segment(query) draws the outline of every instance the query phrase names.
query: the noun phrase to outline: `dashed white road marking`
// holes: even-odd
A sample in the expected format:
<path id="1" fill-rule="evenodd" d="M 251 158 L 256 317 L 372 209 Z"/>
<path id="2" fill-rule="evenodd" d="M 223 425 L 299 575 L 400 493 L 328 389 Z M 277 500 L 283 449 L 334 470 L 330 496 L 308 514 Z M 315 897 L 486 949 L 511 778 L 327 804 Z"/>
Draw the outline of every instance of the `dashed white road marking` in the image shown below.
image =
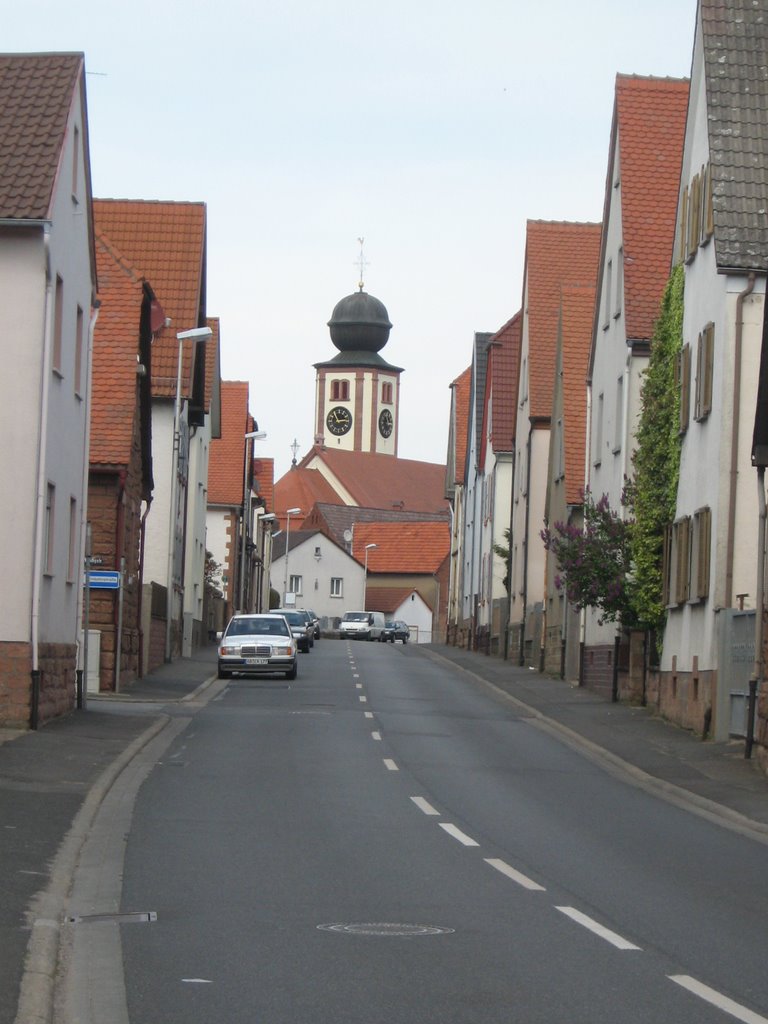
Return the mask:
<path id="1" fill-rule="evenodd" d="M 359 673 L 353 673 L 353 677 L 354 679 L 358 679 L 360 678 Z M 359 683 L 358 685 L 360 685 Z"/>
<path id="2" fill-rule="evenodd" d="M 640 950 L 640 948 L 616 933 L 606 928 L 586 915 L 572 907 L 560 906 L 555 908 L 620 950 Z"/>
<path id="3" fill-rule="evenodd" d="M 365 703 L 367 702 L 367 697 L 362 695 L 358 698 L 360 702 Z"/>
<path id="4" fill-rule="evenodd" d="M 364 712 L 364 717 L 367 719 L 373 719 L 374 716 L 372 712 L 368 711 Z"/>
<path id="5" fill-rule="evenodd" d="M 383 762 L 387 769 L 391 771 L 398 771 L 399 769 L 395 762 L 390 759 L 383 759 Z"/>
<path id="6" fill-rule="evenodd" d="M 198 978 L 183 978 L 180 980 L 184 983 L 199 984 L 212 984 L 212 981 L 208 979 Z"/>
<path id="7" fill-rule="evenodd" d="M 485 862 L 507 877 L 521 886 L 531 891 L 546 891 L 545 888 L 512 867 L 502 860 L 495 858 L 486 858 Z"/>
<path id="8" fill-rule="evenodd" d="M 373 740 L 377 741 L 381 741 L 381 735 L 379 731 L 372 731 L 371 735 Z"/>
<path id="9" fill-rule="evenodd" d="M 361 689 L 363 688 L 363 684 L 359 683 L 356 684 L 356 689 Z"/>
<path id="10" fill-rule="evenodd" d="M 476 847 L 480 845 L 477 842 L 453 824 L 444 822 L 440 822 L 439 824 L 447 833 L 467 847 Z"/>
<path id="11" fill-rule="evenodd" d="M 414 796 L 410 798 L 415 804 L 424 814 L 432 816 L 439 816 L 440 812 L 433 807 L 427 800 L 419 796 Z"/>
<path id="12" fill-rule="evenodd" d="M 768 1018 L 754 1012 L 689 976 L 683 975 L 669 975 L 669 979 L 710 1004 L 727 1013 L 744 1024 L 768 1024 Z"/>

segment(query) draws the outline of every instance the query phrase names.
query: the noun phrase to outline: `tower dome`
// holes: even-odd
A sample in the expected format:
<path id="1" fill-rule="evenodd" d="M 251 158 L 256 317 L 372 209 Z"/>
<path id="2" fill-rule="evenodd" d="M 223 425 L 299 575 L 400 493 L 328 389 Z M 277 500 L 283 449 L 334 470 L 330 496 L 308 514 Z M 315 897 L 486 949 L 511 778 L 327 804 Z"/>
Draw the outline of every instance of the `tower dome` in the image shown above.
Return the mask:
<path id="1" fill-rule="evenodd" d="M 341 299 L 334 308 L 331 318 L 328 323 L 332 342 L 340 352 L 364 352 L 377 353 L 386 345 L 392 325 L 389 320 L 386 308 L 382 302 L 373 296 L 361 290 Z"/>

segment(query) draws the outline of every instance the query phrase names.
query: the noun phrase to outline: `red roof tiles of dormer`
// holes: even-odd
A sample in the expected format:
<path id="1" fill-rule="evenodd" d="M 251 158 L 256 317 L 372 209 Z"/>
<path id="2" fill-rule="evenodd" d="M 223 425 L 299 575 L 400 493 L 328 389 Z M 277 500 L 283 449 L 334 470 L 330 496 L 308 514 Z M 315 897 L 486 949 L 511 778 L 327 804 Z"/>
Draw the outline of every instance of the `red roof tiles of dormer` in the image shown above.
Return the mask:
<path id="1" fill-rule="evenodd" d="M 565 461 L 566 502 L 570 505 L 581 504 L 583 492 L 586 436 L 586 376 L 591 342 L 596 288 L 592 286 L 567 286 L 562 289 L 562 364 L 563 438 Z"/>
<path id="2" fill-rule="evenodd" d="M 529 220 L 527 226 L 526 259 L 526 273 L 528 324 L 528 382 L 531 417 L 549 421 L 552 409 L 555 358 L 560 307 L 561 290 L 566 284 L 594 285 L 597 274 L 601 232 L 600 223 L 550 222 Z"/>
<path id="3" fill-rule="evenodd" d="M 105 236 L 96 236 L 97 269 L 102 307 L 94 332 L 92 376 L 90 463 L 104 466 L 126 466 L 130 463 L 137 403 L 137 362 L 143 289 L 140 278 Z"/>
<path id="4" fill-rule="evenodd" d="M 450 529 L 447 522 L 401 522 L 357 522 L 354 527 L 352 556 L 361 564 L 365 563 L 365 545 L 375 543 L 377 547 L 368 550 L 368 570 L 374 573 L 410 573 L 435 575 L 450 552 Z"/>
<path id="5" fill-rule="evenodd" d="M 167 316 L 171 318 L 171 326 L 156 336 L 153 352 L 153 396 L 171 397 L 175 395 L 178 360 L 177 333 L 201 326 L 205 303 L 204 273 L 206 242 L 206 208 L 204 203 L 93 199 L 95 226 L 115 243 L 142 275 L 151 280 L 157 293 L 163 296 L 163 305 Z M 191 353 L 191 343 L 186 343 L 184 353 L 183 386 L 187 387 L 190 379 L 189 361 Z"/>
<path id="6" fill-rule="evenodd" d="M 624 302 L 626 335 L 629 340 L 650 340 L 659 311 L 659 303 L 671 269 L 682 156 L 688 103 L 689 85 L 687 80 L 620 75 L 616 79 L 616 92 L 613 135 L 617 130 L 620 159 L 621 212 L 624 256 Z M 606 203 L 617 176 L 611 159 L 606 190 Z"/>
<path id="7" fill-rule="evenodd" d="M 208 481 L 208 503 L 214 505 L 241 506 L 243 501 L 245 446 L 244 434 L 249 430 L 248 402 L 249 398 L 249 384 L 242 381 L 221 381 L 221 437 L 212 439 L 210 443 Z"/>

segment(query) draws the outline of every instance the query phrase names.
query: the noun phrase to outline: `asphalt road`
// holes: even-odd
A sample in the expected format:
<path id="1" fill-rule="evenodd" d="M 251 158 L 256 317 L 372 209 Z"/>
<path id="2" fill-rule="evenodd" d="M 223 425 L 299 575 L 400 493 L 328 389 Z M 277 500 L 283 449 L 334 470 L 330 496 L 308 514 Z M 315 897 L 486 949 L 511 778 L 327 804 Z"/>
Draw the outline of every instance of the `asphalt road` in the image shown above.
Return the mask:
<path id="1" fill-rule="evenodd" d="M 83 923 L 106 1000 L 128 1012 L 109 1012 L 110 1024 L 212 1024 L 316 1024 L 440 1022 L 444 1024 L 705 1024 L 738 1020 L 751 1024 L 768 1023 L 766 846 L 672 805 L 607 771 L 542 731 L 534 720 L 486 686 L 398 646 L 323 640 L 301 658 L 299 679 L 235 679 L 214 689 L 206 706 L 184 713 L 116 791 L 104 834 L 127 834 L 127 846 L 93 857 L 121 913 L 146 915 L 119 925 Z"/>

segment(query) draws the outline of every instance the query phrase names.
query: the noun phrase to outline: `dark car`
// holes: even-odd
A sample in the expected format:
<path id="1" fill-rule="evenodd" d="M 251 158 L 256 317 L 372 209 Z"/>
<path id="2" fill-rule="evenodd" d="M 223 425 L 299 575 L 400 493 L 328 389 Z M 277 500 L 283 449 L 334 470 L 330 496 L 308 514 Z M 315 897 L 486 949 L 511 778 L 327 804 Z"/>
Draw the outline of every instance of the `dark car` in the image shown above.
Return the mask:
<path id="1" fill-rule="evenodd" d="M 233 616 L 218 643 L 218 677 L 223 680 L 235 674 L 256 674 L 283 673 L 289 680 L 297 677 L 297 646 L 286 618 L 281 614 L 244 614 Z"/>
<path id="2" fill-rule="evenodd" d="M 274 609 L 274 613 L 285 617 L 298 646 L 299 651 L 307 653 L 313 645 L 314 640 L 310 632 L 310 627 L 306 615 L 301 611 L 294 609 Z"/>
<path id="3" fill-rule="evenodd" d="M 304 609 L 296 609 L 297 613 L 305 619 L 307 625 L 310 638 L 310 646 L 314 646 L 315 634 L 315 620 L 311 611 Z"/>
<path id="4" fill-rule="evenodd" d="M 407 643 L 410 637 L 410 630 L 408 625 L 402 620 L 396 620 L 387 623 L 381 637 L 384 642 L 389 641 L 394 642 L 397 640 L 401 640 L 403 644 Z"/>
<path id="5" fill-rule="evenodd" d="M 314 636 L 315 640 L 320 639 L 321 634 L 319 619 L 315 612 L 311 609 L 307 609 L 307 612 L 311 619 L 313 623 L 314 629 Z"/>

